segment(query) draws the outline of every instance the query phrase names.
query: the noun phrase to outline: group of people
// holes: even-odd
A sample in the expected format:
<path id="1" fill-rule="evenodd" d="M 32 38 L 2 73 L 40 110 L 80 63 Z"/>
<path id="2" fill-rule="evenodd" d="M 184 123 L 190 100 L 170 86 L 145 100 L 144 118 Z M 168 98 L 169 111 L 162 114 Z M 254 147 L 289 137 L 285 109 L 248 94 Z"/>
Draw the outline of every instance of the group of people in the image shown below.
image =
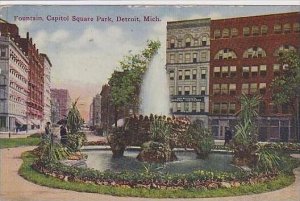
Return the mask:
<path id="1" fill-rule="evenodd" d="M 67 131 L 66 124 L 62 124 L 60 127 L 60 134 L 61 140 L 61 144 L 66 145 L 67 141 Z M 51 139 L 52 141 L 53 139 L 53 133 L 51 127 L 51 123 L 49 122 L 47 122 L 45 128 L 45 133 L 43 137 L 50 137 Z"/>

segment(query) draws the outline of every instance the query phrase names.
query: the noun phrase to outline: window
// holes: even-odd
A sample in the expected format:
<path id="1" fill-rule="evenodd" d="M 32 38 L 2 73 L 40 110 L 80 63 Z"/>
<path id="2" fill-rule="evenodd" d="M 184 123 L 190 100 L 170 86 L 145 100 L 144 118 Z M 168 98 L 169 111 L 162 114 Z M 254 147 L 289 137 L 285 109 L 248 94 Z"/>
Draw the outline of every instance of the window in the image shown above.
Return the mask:
<path id="1" fill-rule="evenodd" d="M 242 71 L 243 74 L 244 79 L 245 78 L 249 78 L 249 67 L 244 67 L 242 68 L 243 72 Z"/>
<path id="2" fill-rule="evenodd" d="M 189 86 L 185 86 L 184 89 L 184 95 L 190 95 L 190 87 Z"/>
<path id="3" fill-rule="evenodd" d="M 206 79 L 206 70 L 202 69 L 201 72 L 201 79 Z"/>
<path id="4" fill-rule="evenodd" d="M 224 78 L 228 77 L 229 73 L 228 71 L 228 69 L 229 71 L 228 66 L 222 66 L 222 77 Z"/>
<path id="5" fill-rule="evenodd" d="M 293 27 L 294 32 L 299 32 L 300 30 L 300 23 L 295 23 L 294 22 Z"/>
<path id="6" fill-rule="evenodd" d="M 280 74 L 280 65 L 278 64 L 274 64 L 273 67 L 273 72 L 274 76 L 279 76 Z"/>
<path id="7" fill-rule="evenodd" d="M 229 59 L 233 59 L 237 58 L 237 57 L 234 51 L 230 49 L 226 48 L 224 49 L 223 49 L 219 51 L 218 52 L 215 56 L 214 59 L 216 60 Z"/>
<path id="8" fill-rule="evenodd" d="M 203 62 L 207 61 L 207 52 L 206 51 L 202 51 L 201 54 L 201 62 Z"/>
<path id="9" fill-rule="evenodd" d="M 257 77 L 258 73 L 258 66 L 252 66 L 251 69 L 251 77 Z"/>
<path id="10" fill-rule="evenodd" d="M 279 47 L 279 48 L 275 50 L 274 55 L 274 56 L 278 56 L 282 54 L 283 52 L 292 51 L 296 51 L 296 48 L 294 46 L 288 45 L 283 45 Z"/>
<path id="11" fill-rule="evenodd" d="M 174 54 L 170 54 L 170 63 L 175 63 L 175 55 Z"/>
<path id="12" fill-rule="evenodd" d="M 169 91 L 170 91 L 170 95 L 174 95 L 174 87 L 172 86 L 170 86 Z"/>
<path id="13" fill-rule="evenodd" d="M 231 36 L 234 37 L 238 35 L 238 30 L 236 28 L 232 28 L 231 31 Z"/>
<path id="14" fill-rule="evenodd" d="M 257 83 L 251 83 L 250 86 L 250 94 L 255 94 L 257 91 Z"/>
<path id="15" fill-rule="evenodd" d="M 206 94 L 205 91 L 205 87 L 201 87 L 201 95 L 205 95 Z"/>
<path id="16" fill-rule="evenodd" d="M 259 35 L 259 27 L 257 26 L 252 26 L 252 35 Z"/>
<path id="17" fill-rule="evenodd" d="M 182 45 L 182 41 L 178 41 L 178 47 L 180 47 L 181 49 Z"/>
<path id="18" fill-rule="evenodd" d="M 170 48 L 175 48 L 175 39 L 171 39 L 170 44 Z"/>
<path id="19" fill-rule="evenodd" d="M 182 87 L 180 85 L 178 88 L 178 93 L 176 94 L 181 95 L 182 95 Z"/>
<path id="20" fill-rule="evenodd" d="M 248 27 L 244 27 L 243 30 L 243 35 L 245 36 L 249 36 L 250 34 L 250 28 Z"/>
<path id="21" fill-rule="evenodd" d="M 235 114 L 236 110 L 236 104 L 234 103 L 230 103 L 229 108 L 229 113 L 231 114 Z"/>
<path id="22" fill-rule="evenodd" d="M 225 28 L 226 29 L 223 29 L 222 33 L 222 37 L 226 38 L 229 37 L 229 29 Z"/>
<path id="23" fill-rule="evenodd" d="M 215 39 L 216 39 L 221 37 L 221 31 L 218 29 L 214 31 L 214 35 Z"/>
<path id="24" fill-rule="evenodd" d="M 190 78 L 190 70 L 185 70 L 185 80 L 189 80 Z"/>
<path id="25" fill-rule="evenodd" d="M 192 102 L 192 112 L 196 112 L 197 107 L 197 103 L 196 102 Z"/>
<path id="26" fill-rule="evenodd" d="M 200 102 L 200 112 L 205 112 L 205 103 L 204 102 Z"/>
<path id="27" fill-rule="evenodd" d="M 193 79 L 197 79 L 197 71 L 198 70 L 194 69 L 192 71 L 193 76 L 192 74 Z"/>
<path id="28" fill-rule="evenodd" d="M 207 44 L 207 37 L 205 36 L 203 37 L 202 38 L 202 46 L 206 46 Z"/>
<path id="29" fill-rule="evenodd" d="M 267 34 L 268 30 L 268 27 L 266 25 L 262 25 L 261 28 L 261 34 L 263 35 Z"/>
<path id="30" fill-rule="evenodd" d="M 235 95 L 236 93 L 236 84 L 229 84 L 229 91 L 230 95 Z"/>
<path id="31" fill-rule="evenodd" d="M 185 47 L 190 47 L 191 45 L 191 40 L 188 36 L 188 38 L 186 38 L 185 43 Z"/>
<path id="32" fill-rule="evenodd" d="M 179 63 L 183 63 L 183 55 L 181 54 L 179 54 Z"/>
<path id="33" fill-rule="evenodd" d="M 197 53 L 193 53 L 193 63 L 196 63 L 197 61 L 198 54 Z"/>
<path id="34" fill-rule="evenodd" d="M 242 84 L 242 94 L 248 94 L 249 92 L 249 84 Z"/>
<path id="35" fill-rule="evenodd" d="M 184 112 L 189 112 L 189 103 L 188 102 L 184 102 Z"/>
<path id="36" fill-rule="evenodd" d="M 221 94 L 228 94 L 228 84 L 221 84 Z"/>
<path id="37" fill-rule="evenodd" d="M 190 58 L 190 53 L 186 53 L 185 56 L 185 62 L 188 63 L 191 61 Z"/>
<path id="38" fill-rule="evenodd" d="M 219 114 L 220 112 L 220 103 L 214 103 L 213 106 L 213 113 L 215 114 Z"/>
<path id="39" fill-rule="evenodd" d="M 216 95 L 220 94 L 220 84 L 213 84 L 213 94 Z"/>
<path id="40" fill-rule="evenodd" d="M 6 57 L 6 48 L 4 47 L 0 47 L 0 57 Z"/>
<path id="41" fill-rule="evenodd" d="M 179 70 L 178 73 L 178 79 L 181 80 L 183 79 L 183 74 L 182 70 Z"/>
<path id="42" fill-rule="evenodd" d="M 259 88 L 260 94 L 265 94 L 266 92 L 266 83 L 259 83 Z"/>
<path id="43" fill-rule="evenodd" d="M 274 33 L 281 33 L 282 32 L 281 27 L 281 25 L 279 24 L 275 24 L 274 27 Z"/>
<path id="44" fill-rule="evenodd" d="M 169 77 L 170 75 L 170 80 L 174 80 L 174 71 L 172 71 L 174 70 L 170 71 Z"/>
<path id="45" fill-rule="evenodd" d="M 264 76 L 262 77 L 266 76 L 267 72 L 267 66 L 265 65 L 260 65 L 260 76 Z"/>
<path id="46" fill-rule="evenodd" d="M 196 87 L 197 86 L 192 86 L 192 94 L 195 95 L 197 94 Z"/>
<path id="47" fill-rule="evenodd" d="M 181 112 L 181 103 L 177 103 L 177 112 Z"/>
<path id="48" fill-rule="evenodd" d="M 195 39 L 194 42 L 194 46 L 198 46 L 198 39 Z"/>
<path id="49" fill-rule="evenodd" d="M 255 47 L 250 48 L 243 53 L 243 58 L 259 58 L 266 57 L 266 53 L 265 50 L 261 49 L 263 48 L 257 47 L 253 46 Z"/>
<path id="50" fill-rule="evenodd" d="M 220 67 L 214 67 L 214 77 L 220 77 Z"/>
<path id="51" fill-rule="evenodd" d="M 287 23 L 283 25 L 283 29 L 285 33 L 287 33 L 291 31 L 291 24 Z"/>
<path id="52" fill-rule="evenodd" d="M 221 113 L 223 114 L 227 114 L 228 112 L 228 104 L 226 103 L 222 103 L 221 106 Z"/>
<path id="53" fill-rule="evenodd" d="M 230 66 L 230 77 L 235 77 L 236 75 L 236 66 Z"/>

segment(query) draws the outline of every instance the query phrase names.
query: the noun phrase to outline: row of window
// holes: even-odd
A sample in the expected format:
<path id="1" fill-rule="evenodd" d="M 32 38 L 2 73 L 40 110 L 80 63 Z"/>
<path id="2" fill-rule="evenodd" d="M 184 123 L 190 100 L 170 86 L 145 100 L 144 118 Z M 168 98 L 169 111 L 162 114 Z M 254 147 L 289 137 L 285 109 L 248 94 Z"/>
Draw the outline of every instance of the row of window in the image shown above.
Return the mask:
<path id="1" fill-rule="evenodd" d="M 245 94 L 254 94 L 260 92 L 258 93 L 264 94 L 266 91 L 266 83 L 246 83 L 242 84 L 241 92 Z M 236 84 L 213 84 L 213 94 L 216 95 L 221 95 L 219 94 L 225 95 L 229 94 L 231 95 L 235 95 L 237 90 L 237 88 Z"/>
<path id="2" fill-rule="evenodd" d="M 293 31 L 296 32 L 300 32 L 300 23 L 292 23 L 294 24 L 288 23 L 284 23 L 286 24 L 275 24 L 273 28 L 273 33 L 277 34 L 284 33 L 289 33 Z M 268 26 L 267 25 L 263 25 L 261 26 L 243 27 L 243 36 L 247 36 L 254 35 L 252 36 L 264 35 L 268 34 L 269 30 Z M 229 29 L 230 28 L 225 28 L 222 30 L 218 29 L 214 30 L 214 37 L 215 39 L 222 38 L 236 37 L 239 35 L 238 30 L 237 28 L 233 28 Z"/>
<path id="3" fill-rule="evenodd" d="M 14 53 L 14 51 L 10 50 L 10 55 L 9 55 L 11 60 L 14 61 L 15 64 L 20 67 L 20 70 L 21 68 L 23 72 L 27 73 L 28 71 L 28 67 L 22 60 L 18 58 L 17 54 Z"/>
<path id="4" fill-rule="evenodd" d="M 215 114 L 235 114 L 236 110 L 236 103 L 230 103 L 224 102 L 222 103 L 215 103 L 213 104 L 212 113 Z"/>
<path id="5" fill-rule="evenodd" d="M 21 108 L 23 107 L 19 107 L 21 106 L 17 103 L 9 103 L 9 113 L 12 113 L 18 115 L 25 116 L 26 114 L 26 107 Z"/>
<path id="6" fill-rule="evenodd" d="M 22 83 L 27 84 L 28 82 L 26 78 L 17 71 L 15 69 L 11 68 L 10 70 L 10 74 L 13 75 L 14 78 L 16 78 L 22 82 Z"/>
<path id="7" fill-rule="evenodd" d="M 174 112 L 184 112 L 188 113 L 193 112 L 205 112 L 205 103 L 203 102 L 198 102 L 199 106 L 197 108 L 197 102 L 185 102 L 181 103 L 176 103 L 175 108 L 172 108 L 173 112 L 172 110 L 171 113 Z"/>
<path id="8" fill-rule="evenodd" d="M 177 54 L 175 53 L 171 53 L 169 54 L 169 58 L 168 63 L 172 63 L 170 64 L 177 63 L 190 63 L 205 62 L 209 61 L 209 56 L 207 51 L 201 51 L 200 54 L 197 53 L 196 52 L 192 53 L 184 53 L 186 54 L 181 53 Z M 200 55 L 200 58 L 199 56 Z"/>
<path id="9" fill-rule="evenodd" d="M 22 87 L 19 86 L 19 85 L 12 81 L 10 81 L 10 87 L 19 92 L 27 96 L 28 94 L 26 90 Z"/>
<path id="10" fill-rule="evenodd" d="M 196 80 L 197 78 L 198 73 L 197 69 L 190 69 L 186 70 L 178 70 L 177 72 L 178 80 Z M 200 69 L 200 74 L 201 72 L 200 77 L 202 79 L 206 79 L 206 74 L 207 74 L 205 69 Z M 174 80 L 175 76 L 175 72 L 174 70 L 170 70 L 169 72 L 169 76 L 170 80 Z"/>
<path id="11" fill-rule="evenodd" d="M 198 39 L 196 38 L 194 38 L 190 35 L 186 35 L 184 40 L 177 40 L 176 37 L 172 36 L 172 38 L 171 36 L 168 42 L 168 48 L 172 48 L 170 49 L 177 48 L 185 48 L 201 46 L 205 46 L 209 45 L 209 39 L 208 34 L 207 34 Z"/>
<path id="12" fill-rule="evenodd" d="M 267 56 L 266 52 L 263 48 L 255 46 L 246 50 L 243 54 L 243 58 L 262 58 Z M 235 59 L 237 58 L 237 55 L 232 49 L 226 48 L 218 51 L 216 55 L 214 56 L 214 60 L 218 60 Z M 282 45 L 274 51 L 273 55 L 275 56 L 279 56 L 282 53 L 288 51 L 296 51 L 296 49 L 294 46 L 288 45 Z"/>
<path id="13" fill-rule="evenodd" d="M 197 91 L 197 87 L 195 86 L 178 86 L 177 89 L 177 93 L 175 94 L 175 91 L 173 86 L 170 86 L 169 91 L 170 91 L 170 95 L 195 95 L 199 95 Z M 206 93 L 206 88 L 205 86 L 203 87 L 204 86 L 200 87 L 200 95 L 205 95 Z"/>

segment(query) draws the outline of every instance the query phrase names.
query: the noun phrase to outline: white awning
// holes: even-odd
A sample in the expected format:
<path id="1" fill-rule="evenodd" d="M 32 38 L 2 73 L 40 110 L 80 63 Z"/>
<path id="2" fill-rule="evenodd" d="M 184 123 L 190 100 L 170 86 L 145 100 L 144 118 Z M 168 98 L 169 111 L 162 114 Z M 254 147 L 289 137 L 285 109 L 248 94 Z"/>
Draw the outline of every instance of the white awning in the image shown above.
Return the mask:
<path id="1" fill-rule="evenodd" d="M 22 125 L 26 125 L 27 124 L 25 119 L 24 119 L 21 117 L 15 117 L 16 122 Z"/>

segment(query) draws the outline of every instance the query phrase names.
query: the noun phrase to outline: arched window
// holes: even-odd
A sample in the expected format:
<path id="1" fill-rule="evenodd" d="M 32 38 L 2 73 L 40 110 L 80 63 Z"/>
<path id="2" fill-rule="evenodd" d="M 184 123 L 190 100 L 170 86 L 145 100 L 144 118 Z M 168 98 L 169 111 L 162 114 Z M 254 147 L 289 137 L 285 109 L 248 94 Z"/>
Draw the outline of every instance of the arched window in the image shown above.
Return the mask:
<path id="1" fill-rule="evenodd" d="M 300 23 L 295 23 L 294 22 L 293 27 L 294 32 L 299 32 L 300 30 Z"/>
<path id="2" fill-rule="evenodd" d="M 221 31 L 218 29 L 217 28 L 214 32 L 214 36 L 215 40 L 216 38 L 220 38 L 221 36 Z"/>
<path id="3" fill-rule="evenodd" d="M 231 36 L 234 37 L 238 35 L 238 30 L 236 28 L 232 28 L 231 31 Z"/>
<path id="4" fill-rule="evenodd" d="M 277 49 L 275 50 L 274 55 L 275 56 L 279 56 L 281 53 L 289 51 L 296 51 L 296 48 L 294 46 L 288 45 L 283 45 L 281 46 Z"/>
<path id="5" fill-rule="evenodd" d="M 175 48 L 175 39 L 173 37 L 170 41 L 170 48 Z"/>
<path id="6" fill-rule="evenodd" d="M 222 33 L 222 37 L 226 38 L 229 37 L 229 29 L 225 28 L 226 29 L 223 29 Z"/>
<path id="7" fill-rule="evenodd" d="M 216 60 L 229 59 L 233 59 L 237 58 L 236 54 L 233 50 L 226 48 L 225 49 L 219 50 L 217 54 L 215 55 L 214 59 Z"/>
<path id="8" fill-rule="evenodd" d="M 189 37 L 185 39 L 185 45 L 186 47 L 190 47 L 191 45 L 191 38 Z"/>
<path id="9" fill-rule="evenodd" d="M 283 29 L 285 33 L 287 33 L 291 31 L 291 24 L 289 23 L 287 23 L 283 25 Z"/>
<path id="10" fill-rule="evenodd" d="M 252 47 L 245 51 L 243 55 L 243 58 L 259 58 L 266 57 L 266 53 L 265 50 L 264 50 L 260 47 L 254 47 L 256 46 Z"/>
<path id="11" fill-rule="evenodd" d="M 208 37 L 204 36 L 202 38 L 202 46 L 206 46 L 207 44 L 207 38 Z"/>
<path id="12" fill-rule="evenodd" d="M 261 34 L 265 35 L 265 33 L 266 35 L 268 31 L 268 27 L 266 25 L 262 25 L 261 28 Z"/>

